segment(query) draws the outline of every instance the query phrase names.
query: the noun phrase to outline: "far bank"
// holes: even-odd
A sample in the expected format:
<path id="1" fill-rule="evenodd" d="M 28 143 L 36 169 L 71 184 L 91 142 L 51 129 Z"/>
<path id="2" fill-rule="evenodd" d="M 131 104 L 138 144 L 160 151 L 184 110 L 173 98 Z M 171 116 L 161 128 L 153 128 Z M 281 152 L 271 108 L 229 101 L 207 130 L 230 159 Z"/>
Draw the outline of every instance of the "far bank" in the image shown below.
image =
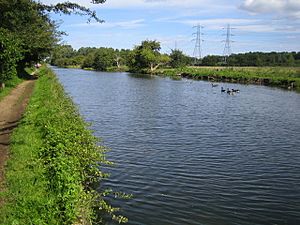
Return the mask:
<path id="1" fill-rule="evenodd" d="M 200 80 L 204 80 L 212 82 L 226 82 L 246 84 L 255 84 L 259 85 L 272 86 L 293 90 L 300 91 L 300 67 L 185 67 L 183 68 L 176 68 L 178 69 L 170 68 L 158 69 L 152 74 L 163 76 L 167 76 L 176 79 L 186 78 L 191 79 Z"/>

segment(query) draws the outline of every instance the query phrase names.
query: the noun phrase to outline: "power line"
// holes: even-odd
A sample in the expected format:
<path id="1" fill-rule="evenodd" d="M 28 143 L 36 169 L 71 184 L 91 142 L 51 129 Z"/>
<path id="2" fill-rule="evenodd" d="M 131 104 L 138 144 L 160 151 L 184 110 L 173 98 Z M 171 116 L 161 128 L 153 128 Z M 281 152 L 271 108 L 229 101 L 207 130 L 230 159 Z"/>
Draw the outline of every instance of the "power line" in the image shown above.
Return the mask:
<path id="1" fill-rule="evenodd" d="M 202 41 L 205 41 L 202 38 L 203 33 L 201 31 L 204 27 L 198 24 L 199 25 L 192 27 L 198 30 L 197 31 L 196 33 L 193 33 L 193 35 L 196 35 L 196 38 L 192 40 L 195 41 L 195 45 L 194 49 L 193 56 L 195 59 L 194 63 L 195 65 L 199 63 L 200 61 L 201 63 L 202 55 Z"/>
<path id="2" fill-rule="evenodd" d="M 227 30 L 226 35 L 226 40 L 222 41 L 225 42 L 224 50 L 223 51 L 224 63 L 227 64 L 228 58 L 232 53 L 231 44 L 233 42 L 235 42 L 231 40 L 231 37 L 235 35 L 232 34 L 232 29 L 235 29 L 231 27 L 230 24 L 228 24 L 226 30 Z"/>

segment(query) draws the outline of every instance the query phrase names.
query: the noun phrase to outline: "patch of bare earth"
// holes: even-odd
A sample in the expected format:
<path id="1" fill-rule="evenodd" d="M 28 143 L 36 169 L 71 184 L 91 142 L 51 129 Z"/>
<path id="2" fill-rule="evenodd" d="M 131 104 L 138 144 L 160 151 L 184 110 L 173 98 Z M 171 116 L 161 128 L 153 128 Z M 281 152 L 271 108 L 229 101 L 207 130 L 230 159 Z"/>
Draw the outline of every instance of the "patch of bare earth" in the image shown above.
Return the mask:
<path id="1" fill-rule="evenodd" d="M 13 129 L 17 127 L 20 120 L 24 112 L 30 98 L 34 85 L 35 80 L 29 80 L 25 81 L 19 85 L 7 96 L 0 102 L 0 192 L 5 191 L 5 166 L 9 156 L 9 152 L 10 138 Z M 4 203 L 0 195 L 0 207 Z"/>

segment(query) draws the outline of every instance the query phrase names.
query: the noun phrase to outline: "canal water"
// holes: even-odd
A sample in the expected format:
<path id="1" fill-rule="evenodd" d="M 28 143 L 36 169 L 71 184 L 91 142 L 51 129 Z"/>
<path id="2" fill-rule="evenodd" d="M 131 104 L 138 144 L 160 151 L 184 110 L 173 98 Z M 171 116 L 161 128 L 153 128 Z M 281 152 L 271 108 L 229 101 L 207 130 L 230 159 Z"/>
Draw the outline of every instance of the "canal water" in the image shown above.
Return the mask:
<path id="1" fill-rule="evenodd" d="M 220 83 L 218 87 L 213 88 L 209 82 L 186 80 L 174 80 L 167 78 L 121 73 L 110 73 L 54 68 L 67 93 L 72 97 L 86 121 L 91 122 L 95 135 L 102 138 L 102 143 L 112 149 L 106 156 L 117 165 L 109 170 L 111 176 L 104 185 L 118 191 L 124 191 L 134 195 L 131 200 L 113 201 L 117 206 L 121 205 L 123 214 L 129 218 L 128 225 L 296 225 L 300 224 L 300 94 L 275 88 L 261 86 Z M 221 87 L 240 89 L 240 93 L 233 95 L 220 92 Z"/>

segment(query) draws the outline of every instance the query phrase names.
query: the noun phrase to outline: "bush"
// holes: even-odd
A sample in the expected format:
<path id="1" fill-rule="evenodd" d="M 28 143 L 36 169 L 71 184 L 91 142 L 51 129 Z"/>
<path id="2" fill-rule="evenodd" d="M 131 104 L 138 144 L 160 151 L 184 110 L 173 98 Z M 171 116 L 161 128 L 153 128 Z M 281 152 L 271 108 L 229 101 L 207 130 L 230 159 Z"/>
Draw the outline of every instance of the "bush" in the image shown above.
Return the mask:
<path id="1" fill-rule="evenodd" d="M 22 58 L 22 54 L 19 42 L 8 30 L 0 28 L 0 80 L 0 84 L 5 82 L 11 79 L 15 76 L 17 75 L 16 66 L 17 68 L 17 62 L 19 62 Z"/>

